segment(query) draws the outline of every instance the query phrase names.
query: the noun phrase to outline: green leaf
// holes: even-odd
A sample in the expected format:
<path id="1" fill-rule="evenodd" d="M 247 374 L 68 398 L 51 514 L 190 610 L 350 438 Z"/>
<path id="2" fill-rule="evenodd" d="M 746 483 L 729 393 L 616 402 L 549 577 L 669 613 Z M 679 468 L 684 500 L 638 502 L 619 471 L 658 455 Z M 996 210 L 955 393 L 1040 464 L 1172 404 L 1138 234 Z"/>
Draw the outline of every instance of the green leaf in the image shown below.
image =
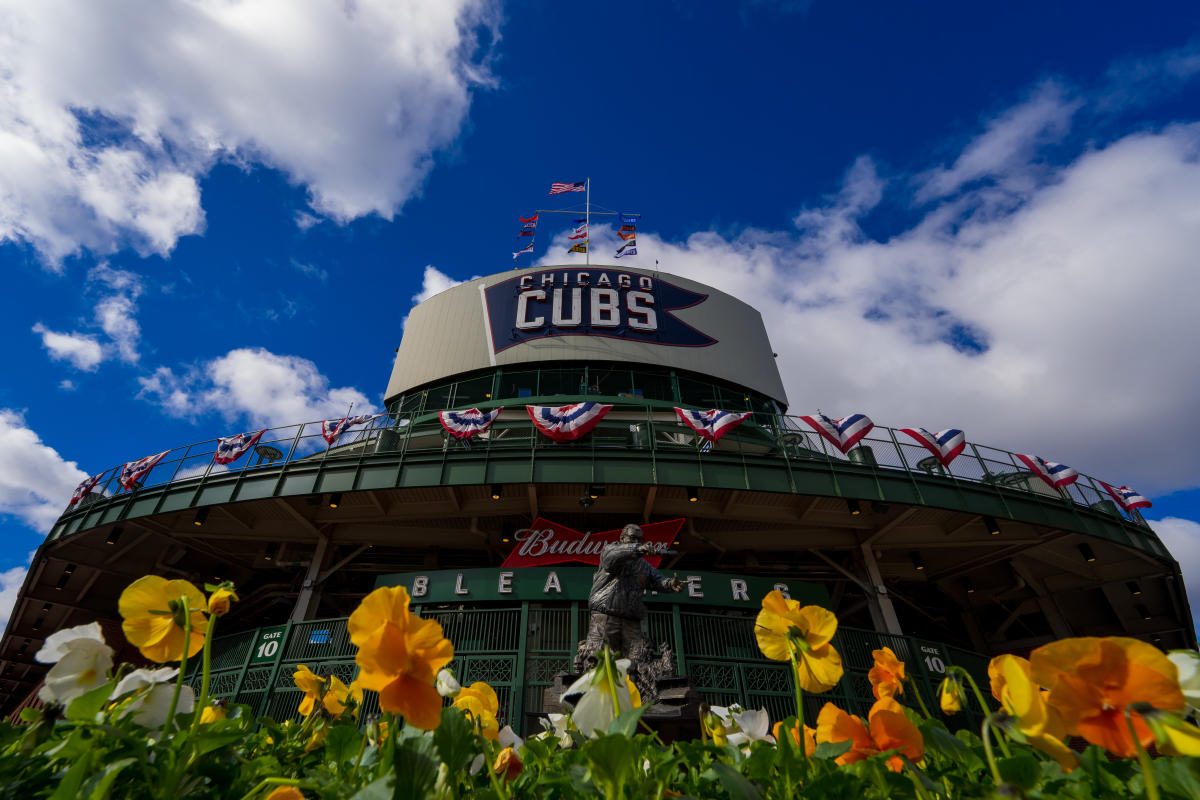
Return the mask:
<path id="1" fill-rule="evenodd" d="M 597 782 L 617 787 L 622 786 L 625 782 L 627 774 L 634 768 L 638 747 L 632 739 L 616 735 L 606 735 L 589 742 L 583 751 L 591 766 L 593 777 Z"/>
<path id="2" fill-rule="evenodd" d="M 1038 782 L 1041 772 L 1038 760 L 1030 754 L 1020 754 L 1011 757 L 997 759 L 997 766 L 1004 781 L 1015 785 L 1026 791 L 1032 790 Z"/>
<path id="3" fill-rule="evenodd" d="M 50 800 L 77 800 L 80 794 L 80 788 L 90 768 L 90 758 L 80 758 L 75 760 L 62 778 Z"/>
<path id="4" fill-rule="evenodd" d="M 357 754 L 362 744 L 363 735 L 354 725 L 342 724 L 331 728 L 326 737 L 324 745 L 325 760 L 337 765 L 351 762 Z"/>
<path id="5" fill-rule="evenodd" d="M 430 758 L 408 747 L 397 747 L 393 763 L 396 775 L 396 780 L 392 796 L 393 800 L 423 800 L 434 788 L 438 769 L 437 764 Z"/>
<path id="6" fill-rule="evenodd" d="M 19 713 L 19 717 L 21 721 L 26 723 L 33 722 L 41 716 L 42 712 L 40 709 L 34 708 L 24 708 Z"/>
<path id="7" fill-rule="evenodd" d="M 108 701 L 114 687 L 112 683 L 108 683 L 83 694 L 73 700 L 68 706 L 65 712 L 65 718 L 74 721 L 94 721 L 96 716 Z"/>
<path id="8" fill-rule="evenodd" d="M 629 737 L 633 736 L 636 731 L 638 723 L 649 706 L 644 705 L 639 707 L 623 712 L 613 720 L 608 729 L 608 733 Z"/>
<path id="9" fill-rule="evenodd" d="M 89 796 L 89 800 L 103 800 L 108 797 L 112 785 L 123 769 L 132 764 L 136 763 L 137 759 L 133 758 L 125 758 L 107 765 L 100 773 L 99 778 Z"/>
<path id="10" fill-rule="evenodd" d="M 1189 800 L 1200 800 L 1200 762 L 1195 759 L 1173 758 L 1159 758 L 1154 761 L 1155 772 L 1161 788 L 1166 792 L 1178 795 Z"/>
<path id="11" fill-rule="evenodd" d="M 349 800 L 390 800 L 392 797 L 392 788 L 390 784 L 394 779 L 393 775 L 388 774 L 372 782 L 355 793 Z"/>
<path id="12" fill-rule="evenodd" d="M 752 784 L 736 770 L 724 763 L 716 762 L 712 768 L 716 773 L 722 784 L 734 800 L 762 800 L 762 796 Z"/>
<path id="13" fill-rule="evenodd" d="M 813 753 L 813 758 L 826 759 L 835 759 L 850 750 L 852 745 L 852 741 L 848 739 L 838 742 L 823 742 L 817 745 Z"/>
<path id="14" fill-rule="evenodd" d="M 433 740 L 440 757 L 452 774 L 460 772 L 471 762 L 475 753 L 474 739 L 471 724 L 460 710 L 451 706 L 443 709 L 440 724 L 433 734 Z"/>

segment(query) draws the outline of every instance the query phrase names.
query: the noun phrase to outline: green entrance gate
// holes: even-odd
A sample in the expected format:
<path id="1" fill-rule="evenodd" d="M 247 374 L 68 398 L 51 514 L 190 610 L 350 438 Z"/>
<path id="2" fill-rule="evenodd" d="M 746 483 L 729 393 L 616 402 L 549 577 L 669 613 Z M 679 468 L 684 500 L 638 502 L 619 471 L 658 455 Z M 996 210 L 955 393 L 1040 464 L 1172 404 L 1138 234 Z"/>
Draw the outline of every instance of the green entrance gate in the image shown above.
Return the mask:
<path id="1" fill-rule="evenodd" d="M 424 616 L 438 621 L 455 647 L 454 669 L 463 685 L 483 680 L 497 690 L 501 724 L 510 724 L 524 735 L 537 731 L 544 691 L 560 673 L 569 672 L 581 632 L 586 630 L 587 610 L 577 602 L 559 604 L 524 601 L 516 604 L 469 609 L 413 608 Z M 739 704 L 748 709 L 766 708 L 774 721 L 793 714 L 793 690 L 788 665 L 761 657 L 753 635 L 754 616 L 744 611 L 716 608 L 702 614 L 693 606 L 658 604 L 647 615 L 646 626 L 650 639 L 670 645 L 680 673 L 686 675 L 710 705 Z M 256 713 L 280 720 L 296 717 L 301 695 L 291 677 L 301 663 L 320 676 L 336 675 L 348 685 L 356 676 L 355 651 L 342 618 L 288 624 L 220 637 L 214 642 L 212 695 L 251 705 Z M 846 674 L 836 688 L 821 695 L 805 695 L 805 717 L 811 725 L 826 701 L 863 717 L 874 701 L 867 674 L 873 663 L 871 651 L 887 645 L 904 661 L 928 707 L 937 714 L 936 688 L 950 664 L 962 666 L 986 687 L 986 657 L 943 644 L 851 628 L 840 628 L 833 643 L 841 655 Z M 969 724 L 976 727 L 983 719 L 973 697 L 962 715 L 946 720 L 952 728 Z M 368 691 L 364 701 L 363 717 L 378 713 L 378 696 Z M 908 688 L 900 700 L 914 707 L 918 704 Z M 198 689 L 199 672 L 191 673 L 192 685 Z"/>

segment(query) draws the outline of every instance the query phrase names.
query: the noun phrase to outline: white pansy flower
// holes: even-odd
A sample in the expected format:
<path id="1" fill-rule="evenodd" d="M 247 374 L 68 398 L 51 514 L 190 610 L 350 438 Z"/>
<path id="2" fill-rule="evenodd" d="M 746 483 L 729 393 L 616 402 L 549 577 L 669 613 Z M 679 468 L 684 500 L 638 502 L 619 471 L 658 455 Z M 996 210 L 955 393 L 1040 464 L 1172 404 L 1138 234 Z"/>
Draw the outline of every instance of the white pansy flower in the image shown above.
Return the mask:
<path id="1" fill-rule="evenodd" d="M 443 668 L 438 673 L 436 677 L 436 689 L 439 695 L 443 697 L 456 697 L 461 690 L 461 686 L 451 669 Z"/>
<path id="2" fill-rule="evenodd" d="M 764 708 L 757 711 L 731 710 L 731 715 L 741 734 L 751 741 L 760 741 L 774 742 L 774 737 L 769 734 L 770 726 L 770 720 L 768 712 Z"/>
<path id="3" fill-rule="evenodd" d="M 568 748 L 574 743 L 569 733 L 569 718 L 566 714 L 550 713 L 543 717 L 539 717 L 539 722 L 544 729 L 542 733 L 538 734 L 538 738 L 556 738 L 561 748 Z"/>
<path id="4" fill-rule="evenodd" d="M 35 656 L 35 660 L 40 663 L 52 664 L 62 659 L 67 652 L 71 642 L 78 640 L 90 640 L 106 645 L 99 623 L 93 622 L 88 624 L 74 627 L 58 631 L 48 637 Z"/>
<path id="5" fill-rule="evenodd" d="M 604 676 L 605 668 L 603 662 L 590 672 L 582 676 L 563 692 L 562 701 L 569 703 L 574 702 L 574 711 L 571 716 L 577 729 L 592 738 L 607 732 L 609 726 L 619 713 L 630 710 L 634 707 L 626 682 L 629 667 L 631 663 L 627 658 L 614 661 L 616 669 L 616 692 L 619 709 L 614 710 L 612 694 Z"/>
<path id="6" fill-rule="evenodd" d="M 124 677 L 111 695 L 111 700 L 133 692 L 140 692 L 121 714 L 122 718 L 132 714 L 135 722 L 149 728 L 161 727 L 166 721 L 171 699 L 175 688 L 171 681 L 179 673 L 177 668 L 164 667 L 156 670 L 138 669 Z M 194 691 L 187 685 L 181 687 L 175 714 L 193 712 L 195 704 Z"/>
<path id="7" fill-rule="evenodd" d="M 501 748 L 510 747 L 517 751 L 524 745 L 524 741 L 509 725 L 505 725 L 498 733 L 498 743 Z"/>
<path id="8" fill-rule="evenodd" d="M 1178 670 L 1178 681 L 1189 707 L 1194 711 L 1200 712 L 1200 653 L 1188 650 L 1179 650 L 1169 652 L 1168 657 Z"/>
<path id="9" fill-rule="evenodd" d="M 104 685 L 108 681 L 107 674 L 113 665 L 113 650 L 100 640 L 80 637 L 64 642 L 60 640 L 54 643 L 53 652 L 55 662 L 46 675 L 38 696 L 44 703 L 51 704 L 69 705 L 71 701 L 85 693 Z"/>

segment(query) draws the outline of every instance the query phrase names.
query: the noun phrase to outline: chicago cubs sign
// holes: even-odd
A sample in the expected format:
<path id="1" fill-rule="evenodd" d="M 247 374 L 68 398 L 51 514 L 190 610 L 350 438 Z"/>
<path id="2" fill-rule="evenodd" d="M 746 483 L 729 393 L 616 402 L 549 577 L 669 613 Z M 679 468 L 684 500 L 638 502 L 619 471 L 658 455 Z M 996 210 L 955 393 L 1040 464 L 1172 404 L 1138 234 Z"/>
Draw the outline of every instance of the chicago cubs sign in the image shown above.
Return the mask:
<path id="1" fill-rule="evenodd" d="M 670 312 L 703 304 L 708 295 L 690 291 L 654 277 L 601 268 L 561 269 L 543 272 L 533 272 L 487 287 L 485 294 L 493 351 L 497 353 L 521 343 L 551 336 L 572 335 L 600 336 L 678 347 L 706 347 L 718 341 L 678 319 Z"/>

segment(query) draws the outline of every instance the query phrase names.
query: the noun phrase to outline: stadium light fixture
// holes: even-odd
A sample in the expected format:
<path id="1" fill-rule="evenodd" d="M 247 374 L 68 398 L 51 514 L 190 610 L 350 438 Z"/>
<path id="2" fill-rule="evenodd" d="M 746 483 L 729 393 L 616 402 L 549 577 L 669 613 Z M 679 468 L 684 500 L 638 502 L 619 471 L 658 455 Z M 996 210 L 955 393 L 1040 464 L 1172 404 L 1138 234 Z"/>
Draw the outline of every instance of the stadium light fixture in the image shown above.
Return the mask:
<path id="1" fill-rule="evenodd" d="M 963 584 L 964 588 L 967 594 L 972 594 L 976 591 L 973 583 L 970 578 L 963 578 Z"/>
<path id="2" fill-rule="evenodd" d="M 859 516 L 861 513 L 861 507 L 858 501 L 854 499 L 847 499 L 846 503 L 849 513 L 853 516 Z"/>
<path id="3" fill-rule="evenodd" d="M 341 503 L 342 496 L 340 492 L 335 492 L 330 494 L 328 504 L 329 508 L 334 509 L 338 508 Z"/>
<path id="4" fill-rule="evenodd" d="M 1151 614 L 1147 606 L 1139 603 L 1135 605 L 1135 609 L 1142 619 L 1147 621 L 1151 619 Z"/>
<path id="5" fill-rule="evenodd" d="M 1079 552 L 1086 562 L 1093 563 L 1096 561 L 1096 555 L 1088 543 L 1081 543 L 1078 547 Z"/>
<path id="6" fill-rule="evenodd" d="M 499 500 L 501 497 L 501 484 L 492 484 L 491 487 L 491 498 L 494 500 Z"/>
<path id="7" fill-rule="evenodd" d="M 192 524 L 197 527 L 203 526 L 208 516 L 209 510 L 206 506 L 201 508 L 197 509 L 193 519 Z"/>
<path id="8" fill-rule="evenodd" d="M 594 500 L 605 494 L 606 488 L 604 485 L 594 484 L 589 487 L 588 494 L 591 499 Z"/>
<path id="9" fill-rule="evenodd" d="M 105 541 L 106 545 L 115 545 L 123 532 L 123 526 L 114 526 Z"/>
<path id="10" fill-rule="evenodd" d="M 917 551 L 913 551 L 910 556 L 914 569 L 919 572 L 925 570 L 925 565 L 920 555 Z"/>
<path id="11" fill-rule="evenodd" d="M 992 517 L 988 516 L 984 516 L 983 519 L 984 524 L 990 534 L 994 536 L 1000 534 L 1000 529 L 996 520 Z"/>
<path id="12" fill-rule="evenodd" d="M 699 493 L 698 488 L 694 487 L 687 487 L 687 497 L 688 501 L 694 503 L 698 501 L 699 497 Z"/>
<path id="13" fill-rule="evenodd" d="M 1128 590 L 1133 597 L 1140 597 L 1142 594 L 1142 590 L 1138 582 L 1134 580 L 1125 582 Z"/>
<path id="14" fill-rule="evenodd" d="M 269 561 L 271 561 L 277 558 L 282 547 L 281 543 L 268 543 L 265 549 L 263 559 Z"/>

